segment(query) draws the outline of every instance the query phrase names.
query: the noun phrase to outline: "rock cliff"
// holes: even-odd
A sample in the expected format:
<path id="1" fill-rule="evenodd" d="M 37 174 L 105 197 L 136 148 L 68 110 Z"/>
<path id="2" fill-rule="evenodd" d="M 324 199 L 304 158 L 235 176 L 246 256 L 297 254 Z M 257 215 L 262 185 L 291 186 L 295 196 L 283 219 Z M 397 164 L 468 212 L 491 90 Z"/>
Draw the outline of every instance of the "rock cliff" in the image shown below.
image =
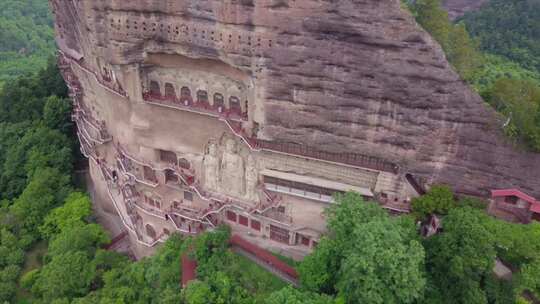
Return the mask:
<path id="1" fill-rule="evenodd" d="M 149 0 L 124 1 L 116 0 L 51 0 L 55 10 L 59 45 L 64 51 L 82 55 L 87 64 L 97 67 L 104 62 L 121 68 L 146 62 L 149 53 L 177 54 L 188 58 L 224 63 L 243 72 L 254 83 L 257 108 L 251 109 L 258 138 L 276 142 L 295 142 L 323 151 L 335 153 L 351 152 L 381 158 L 399 165 L 400 172 L 420 177 L 428 183 L 448 183 L 461 193 L 485 195 L 489 189 L 515 187 L 540 197 L 540 156 L 511 146 L 501 133 L 501 120 L 459 77 L 449 65 L 439 45 L 419 27 L 408 13 L 401 9 L 399 0 L 339 0 L 331 1 L 309 0 Z M 120 76 L 120 81 L 128 88 L 131 84 Z"/>

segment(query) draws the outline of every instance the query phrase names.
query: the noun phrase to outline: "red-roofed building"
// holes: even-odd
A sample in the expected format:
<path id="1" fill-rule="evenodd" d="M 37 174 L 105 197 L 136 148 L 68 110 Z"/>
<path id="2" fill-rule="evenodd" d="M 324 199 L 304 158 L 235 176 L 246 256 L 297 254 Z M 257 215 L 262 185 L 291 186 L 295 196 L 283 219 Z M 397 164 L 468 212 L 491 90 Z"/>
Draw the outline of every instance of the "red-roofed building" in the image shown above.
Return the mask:
<path id="1" fill-rule="evenodd" d="M 493 215 L 507 220 L 515 222 L 528 223 L 532 220 L 540 221 L 540 201 L 516 189 L 502 189 L 500 190 L 492 190 L 491 192 L 492 200 L 488 212 Z"/>

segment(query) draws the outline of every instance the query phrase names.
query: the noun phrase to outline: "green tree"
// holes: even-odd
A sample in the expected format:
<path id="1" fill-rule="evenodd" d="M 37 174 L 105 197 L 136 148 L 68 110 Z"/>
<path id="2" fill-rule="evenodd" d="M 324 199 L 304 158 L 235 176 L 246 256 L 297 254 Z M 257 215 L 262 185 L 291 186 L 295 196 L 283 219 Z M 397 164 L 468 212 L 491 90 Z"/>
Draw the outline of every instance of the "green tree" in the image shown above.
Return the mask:
<path id="1" fill-rule="evenodd" d="M 322 239 L 316 250 L 303 261 L 299 268 L 300 278 L 304 287 L 312 291 L 336 294 L 347 303 L 411 303 L 421 298 L 426 283 L 423 266 L 424 258 L 424 251 L 415 234 L 415 227 L 410 219 L 398 220 L 390 219 L 387 213 L 377 204 L 364 202 L 360 195 L 352 193 L 336 197 L 336 203 L 328 211 L 328 237 Z"/>
<path id="2" fill-rule="evenodd" d="M 480 284 L 492 274 L 496 254 L 494 237 L 486 227 L 486 221 L 490 220 L 485 214 L 478 210 L 467 207 L 452 209 L 443 221 L 444 232 L 426 240 L 426 248 L 427 256 L 426 263 L 429 276 L 440 293 L 445 303 L 487 303 L 487 294 Z"/>
<path id="3" fill-rule="evenodd" d="M 342 260 L 341 251 L 337 249 L 336 242 L 332 239 L 322 238 L 317 247 L 311 254 L 305 257 L 299 267 L 300 279 L 302 286 L 311 291 L 315 291 L 330 294 L 335 294 L 336 292 L 335 286 L 338 280 L 338 275 Z"/>
<path id="4" fill-rule="evenodd" d="M 62 231 L 61 233 L 54 237 L 49 246 L 48 255 L 53 257 L 65 253 L 74 251 L 86 253 L 89 257 L 93 257 L 97 248 L 110 242 L 110 238 L 105 231 L 102 226 L 95 224 L 88 224 L 86 225 L 76 227 Z"/>
<path id="5" fill-rule="evenodd" d="M 454 199 L 454 195 L 452 191 L 448 186 L 444 186 L 436 185 L 431 188 L 428 193 L 419 197 L 413 198 L 411 204 L 414 215 L 418 218 L 422 219 L 426 219 L 429 215 L 433 214 L 442 215 L 446 215 L 456 204 Z"/>
<path id="6" fill-rule="evenodd" d="M 539 277 L 540 269 L 540 259 L 537 259 L 525 265 L 524 265 L 520 271 L 519 278 L 518 277 L 519 286 L 518 290 L 521 291 L 527 290 L 533 293 L 537 298 L 540 297 L 540 275 Z"/>
<path id="7" fill-rule="evenodd" d="M 30 290 L 37 280 L 39 276 L 39 269 L 34 269 L 24 274 L 21 278 L 20 283 L 22 287 L 28 290 Z"/>
<path id="8" fill-rule="evenodd" d="M 346 258 L 342 262 L 337 287 L 341 296 L 349 303 L 412 303 L 423 296 L 425 282 L 423 265 L 424 261 L 424 250 L 420 242 L 403 240 L 403 233 L 395 223 L 389 219 L 369 222 L 358 226 L 348 238 L 354 243 L 345 253 Z"/>
<path id="9" fill-rule="evenodd" d="M 386 212 L 376 204 L 371 202 L 365 202 L 361 196 L 355 193 L 350 192 L 336 197 L 337 204 L 326 210 L 328 227 L 329 227 L 328 237 L 322 238 L 315 251 L 304 259 L 299 268 L 301 283 L 307 288 L 312 291 L 322 292 L 332 294 L 336 292 L 335 286 L 338 280 L 338 272 L 340 268 L 344 253 L 350 245 L 348 241 L 355 228 L 359 224 L 366 223 L 372 220 L 383 218 L 388 216 Z"/>
<path id="10" fill-rule="evenodd" d="M 86 295 L 89 292 L 91 284 L 95 276 L 95 267 L 85 252 L 77 252 L 71 251 L 54 256 L 50 263 L 44 266 L 40 272 L 33 289 L 42 295 L 43 299 L 49 302 L 53 300 L 65 297 L 72 298 Z"/>
<path id="11" fill-rule="evenodd" d="M 540 109 L 540 84 L 529 80 L 525 80 L 502 78 L 495 82 L 489 91 L 486 96 L 487 100 L 499 111 L 503 113 L 509 120 L 505 128 L 515 128 L 517 131 L 517 136 L 528 144 L 532 148 L 536 150 L 540 150 L 540 126 L 538 116 Z"/>
<path id="12" fill-rule="evenodd" d="M 526 67 L 540 71 L 540 33 L 538 30 L 540 27 L 540 2 L 536 1 L 519 1 L 491 0 L 483 6 L 481 10 L 468 13 L 463 17 L 463 21 L 474 37 L 480 40 L 482 49 L 487 52 L 504 56 Z"/>
<path id="13" fill-rule="evenodd" d="M 15 145 L 9 148 L 6 154 L 6 159 L 0 177 L 0 191 L 5 198 L 12 199 L 21 193 L 27 183 L 27 179 L 31 177 L 37 169 L 48 167 L 55 168 L 62 172 L 71 172 L 72 168 L 72 154 L 71 143 L 67 137 L 58 131 L 42 127 L 38 127 L 29 129 L 22 139 Z"/>
<path id="14" fill-rule="evenodd" d="M 449 35 L 449 44 L 447 47 L 447 55 L 448 59 L 462 78 L 470 82 L 482 65 L 484 59 L 482 55 L 478 50 L 478 43 L 470 37 L 464 24 L 458 24 L 451 27 L 452 29 Z"/>
<path id="15" fill-rule="evenodd" d="M 287 287 L 273 293 L 265 300 L 264 304 L 331 304 L 336 303 L 335 300 L 328 296 L 316 294 L 316 293 L 305 292 L 291 287 Z"/>
<path id="16" fill-rule="evenodd" d="M 45 65 L 47 57 L 52 55 L 54 51 L 54 33 L 52 27 L 52 19 L 49 12 L 48 2 L 37 0 L 18 1 L 16 0 L 3 0 L 0 4 L 0 39 L 3 43 L 0 46 L 0 88 L 3 82 L 8 82 L 12 79 L 20 75 L 35 73 L 41 67 Z"/>
<path id="17" fill-rule="evenodd" d="M 450 38 L 451 25 L 448 18 L 448 13 L 442 9 L 440 0 L 417 0 L 412 6 L 412 10 L 416 16 L 417 22 L 423 26 L 440 45 L 444 48 L 448 47 Z"/>
<path id="18" fill-rule="evenodd" d="M 67 98 L 67 88 L 60 74 L 53 58 L 51 58 L 46 66 L 35 75 L 30 74 L 21 77 L 15 80 L 9 85 L 3 87 L 0 91 L 0 121 L 4 122 L 15 123 L 26 121 L 36 121 L 42 118 L 44 107 L 49 96 L 57 96 L 60 98 Z"/>
<path id="19" fill-rule="evenodd" d="M 61 174 L 57 169 L 43 169 L 37 170 L 32 179 L 19 198 L 16 199 L 11 209 L 20 221 L 24 229 L 34 235 L 37 235 L 38 228 L 42 223 L 48 211 L 60 204 L 67 196 L 71 189 L 69 182 L 71 177 Z"/>
<path id="20" fill-rule="evenodd" d="M 194 304 L 210 304 L 214 303 L 214 296 L 209 285 L 207 283 L 200 281 L 196 280 L 189 283 L 187 287 L 182 291 L 185 303 Z"/>
<path id="21" fill-rule="evenodd" d="M 57 234 L 64 231 L 73 229 L 77 227 L 81 227 L 86 224 L 84 220 L 92 214 L 92 210 L 90 198 L 85 194 L 78 192 L 72 192 L 66 199 L 63 205 L 53 210 L 46 216 L 43 224 L 40 228 L 41 234 L 45 237 L 50 238 Z"/>
<path id="22" fill-rule="evenodd" d="M 43 121 L 46 126 L 51 129 L 55 129 L 60 131 L 65 134 L 68 134 L 69 130 L 71 129 L 72 125 L 70 118 L 72 108 L 69 99 L 63 99 L 53 95 L 53 96 L 48 97 L 45 103 L 43 114 Z"/>
<path id="23" fill-rule="evenodd" d="M 441 0 L 419 0 L 409 4 L 416 17 L 417 22 L 440 44 L 446 55 L 448 60 L 463 79 L 471 82 L 482 65 L 483 60 L 483 55 L 478 49 L 478 42 L 471 38 L 464 24 L 452 24 L 448 18 L 448 14 L 441 6 Z"/>

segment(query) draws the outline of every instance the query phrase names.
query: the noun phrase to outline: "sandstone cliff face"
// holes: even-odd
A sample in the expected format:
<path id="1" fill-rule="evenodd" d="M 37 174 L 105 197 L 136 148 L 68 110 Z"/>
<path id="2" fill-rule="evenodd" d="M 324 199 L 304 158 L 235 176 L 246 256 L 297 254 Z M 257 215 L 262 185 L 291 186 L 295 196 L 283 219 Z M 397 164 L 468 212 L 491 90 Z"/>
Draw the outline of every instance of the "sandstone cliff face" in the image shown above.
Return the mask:
<path id="1" fill-rule="evenodd" d="M 448 11 L 449 17 L 453 20 L 464 15 L 467 12 L 479 9 L 483 5 L 489 1 L 487 0 L 444 0 L 443 3 L 444 8 Z"/>
<path id="2" fill-rule="evenodd" d="M 485 105 L 479 96 L 468 88 L 448 64 L 441 49 L 400 6 L 399 0 L 354 0 L 344 1 L 294 0 L 181 0 L 97 1 L 93 0 L 65 1 L 55 0 L 52 5 L 65 8 L 57 10 L 57 30 L 64 33 L 59 45 L 81 52 L 90 66 L 105 62 L 118 66 L 125 66 L 142 63 L 149 53 L 177 54 L 192 58 L 213 59 L 239 69 L 249 76 L 255 88 L 256 108 L 249 113 L 258 125 L 257 137 L 278 142 L 295 142 L 333 153 L 352 152 L 382 158 L 400 165 L 400 172 L 422 177 L 430 183 L 448 183 L 461 193 L 485 195 L 489 189 L 515 187 L 540 197 L 540 155 L 517 150 L 507 143 L 501 133 L 502 123 L 495 113 Z M 66 6 L 71 14 L 65 14 Z M 129 96 L 137 100 L 141 96 Z"/>

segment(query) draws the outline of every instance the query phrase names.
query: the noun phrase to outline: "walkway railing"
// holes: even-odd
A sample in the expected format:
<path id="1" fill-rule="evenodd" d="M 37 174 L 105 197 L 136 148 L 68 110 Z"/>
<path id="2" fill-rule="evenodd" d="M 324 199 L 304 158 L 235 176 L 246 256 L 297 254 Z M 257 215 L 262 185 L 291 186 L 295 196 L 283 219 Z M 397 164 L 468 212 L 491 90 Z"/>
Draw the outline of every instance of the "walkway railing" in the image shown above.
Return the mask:
<path id="1" fill-rule="evenodd" d="M 117 154 L 118 152 L 117 162 L 120 166 L 120 169 L 123 174 L 129 176 L 134 179 L 138 182 L 144 184 L 153 188 L 157 187 L 160 183 L 156 180 L 150 180 L 145 177 L 143 172 L 137 172 L 134 166 L 133 162 L 141 166 L 149 166 L 153 171 L 154 169 L 150 166 L 145 164 L 133 158 L 126 153 L 117 145 Z M 145 168 L 139 168 L 143 170 Z"/>
<path id="2" fill-rule="evenodd" d="M 121 97 L 126 98 L 127 94 L 120 86 L 116 88 L 113 84 L 103 80 L 93 71 L 81 60 L 81 61 L 71 58 L 60 50 L 58 50 L 59 56 L 63 56 L 62 60 L 64 67 L 68 62 L 71 64 L 75 64 L 84 71 L 92 75 L 95 79 L 97 83 L 107 90 Z"/>
<path id="3" fill-rule="evenodd" d="M 90 139 L 95 142 L 99 144 L 103 144 L 108 142 L 112 140 L 112 136 L 108 132 L 103 122 L 96 125 L 92 118 L 88 114 L 83 111 L 85 110 L 78 108 L 80 109 L 74 109 L 74 114 L 72 114 L 72 120 L 76 123 L 78 128 Z"/>
<path id="4" fill-rule="evenodd" d="M 242 250 L 248 253 L 259 261 L 261 266 L 266 266 L 278 272 L 277 275 L 291 283 L 298 286 L 298 274 L 295 269 L 279 259 L 271 253 L 264 249 L 244 239 L 237 235 L 233 235 L 230 240 L 231 246 L 240 248 Z"/>
<path id="5" fill-rule="evenodd" d="M 142 96 L 143 100 L 147 102 L 177 109 L 220 118 L 238 121 L 248 121 L 247 113 L 242 113 L 238 111 L 227 109 L 222 106 L 215 106 L 211 105 L 207 102 L 194 102 L 189 98 L 178 98 L 175 96 L 170 96 L 158 94 L 150 92 L 144 92 Z"/>
<path id="6" fill-rule="evenodd" d="M 106 251 L 107 250 L 111 250 L 112 249 L 121 241 L 128 235 L 128 231 L 124 230 L 120 233 L 120 234 L 113 238 L 109 244 L 105 246 Z"/>

